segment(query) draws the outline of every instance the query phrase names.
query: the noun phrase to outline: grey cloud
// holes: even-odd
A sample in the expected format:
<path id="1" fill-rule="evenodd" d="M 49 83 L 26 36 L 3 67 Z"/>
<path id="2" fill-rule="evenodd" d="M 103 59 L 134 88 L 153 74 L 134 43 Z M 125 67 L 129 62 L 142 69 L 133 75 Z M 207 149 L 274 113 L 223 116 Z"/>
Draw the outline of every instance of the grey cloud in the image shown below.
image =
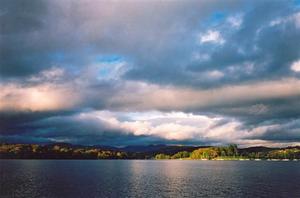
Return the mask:
<path id="1" fill-rule="evenodd" d="M 1 34 L 1 77 L 9 77 L 29 75 L 57 65 L 73 70 L 86 66 L 95 62 L 95 56 L 103 54 L 118 54 L 131 63 L 131 67 L 123 77 L 127 79 L 132 79 L 161 84 L 186 85 L 198 87 L 207 87 L 218 86 L 228 83 L 233 83 L 260 78 L 268 79 L 283 75 L 287 76 L 292 75 L 287 65 L 298 58 L 300 49 L 294 40 L 299 38 L 299 30 L 290 23 L 271 27 L 266 27 L 269 22 L 279 17 L 286 17 L 294 13 L 292 2 L 260 2 L 246 3 L 242 6 L 237 6 L 243 3 L 234 1 L 224 3 L 192 1 L 186 4 L 180 1 L 172 2 L 139 2 L 109 3 L 104 6 L 102 2 L 81 1 L 77 2 L 69 1 L 38 1 L 29 5 L 21 1 L 9 1 L 4 4 L 2 13 L 1 24 L 11 24 L 10 30 L 19 34 Z M 202 25 L 203 21 L 207 20 L 216 12 L 233 13 L 244 13 L 241 29 L 232 34 L 227 25 L 212 27 Z M 225 34 L 226 43 L 221 47 L 199 46 L 196 39 L 198 34 L 211 28 L 216 29 L 220 28 L 221 34 Z M 209 81 L 201 78 L 201 74 L 211 69 L 218 69 L 226 74 L 222 79 Z M 191 61 L 192 53 L 197 52 L 202 53 L 207 53 L 211 56 L 211 60 L 200 63 Z M 251 75 L 243 73 L 244 61 L 253 62 L 254 70 Z M 230 74 L 227 68 L 232 65 L 236 65 L 236 72 Z M 21 26 L 15 21 L 15 17 L 20 17 Z M 243 55 L 237 51 L 241 48 L 247 52 Z M 18 29 L 26 30 L 26 27 L 30 31 L 18 33 Z M 263 27 L 260 33 L 257 37 L 256 32 Z M 259 51 L 253 50 L 256 45 Z M 287 50 L 282 52 L 283 47 Z"/>
<path id="2" fill-rule="evenodd" d="M 62 65 L 66 67 L 81 67 L 93 63 L 94 57 L 100 54 L 119 54 L 126 57 L 139 67 L 149 67 L 161 70 L 161 65 L 177 63 L 182 58 L 187 56 L 191 41 L 193 43 L 192 33 L 199 20 L 214 10 L 227 8 L 236 9 L 236 2 L 219 3 L 216 8 L 214 1 L 208 3 L 195 1 L 191 1 L 187 4 L 181 1 L 171 2 L 148 1 L 138 2 L 109 3 L 88 1 L 39 1 L 28 4 L 21 1 L 9 1 L 4 4 L 2 13 L 1 24 L 5 25 L 1 34 L 1 76 L 13 77 L 33 74 L 54 65 Z M 7 34 L 7 32 L 14 32 L 14 34 Z M 150 50 L 152 55 L 148 56 Z M 164 74 L 168 75 L 166 69 Z M 173 62 L 174 57 L 178 57 Z"/>
<path id="3" fill-rule="evenodd" d="M 250 137 L 245 138 L 247 139 L 251 139 L 264 140 L 278 142 L 299 142 L 300 140 L 300 120 L 298 119 L 290 119 L 283 123 L 279 123 L 275 121 L 274 123 L 269 123 L 268 127 L 269 126 L 270 126 L 264 133 L 260 134 L 256 134 L 250 135 Z"/>
<path id="4" fill-rule="evenodd" d="M 271 120 L 282 120 L 300 117 L 300 103 L 299 96 L 295 97 L 287 98 L 283 99 L 259 100 L 253 102 L 230 105 L 226 107 L 212 108 L 208 110 L 208 111 L 233 117 L 237 117 L 241 120 L 246 124 L 251 126 L 252 125 L 257 125 L 266 121 Z"/>
<path id="5" fill-rule="evenodd" d="M 19 34 L 31 32 L 36 30 L 41 29 L 44 23 L 42 17 L 47 13 L 47 9 L 46 2 L 42 1 L 34 0 L 29 3 L 21 0 L 10 1 L 8 0 L 1 0 L 0 19 L 0 34 L 4 35 L 13 34 Z"/>
<path id="6" fill-rule="evenodd" d="M 24 122 L 20 128 L 24 130 L 21 134 L 18 130 L 16 133 L 8 134 L 0 134 L 1 141 L 9 142 L 36 143 L 65 142 L 76 144 L 95 145 L 101 145 L 120 146 L 131 145 L 154 144 L 190 144 L 188 145 L 197 144 L 204 144 L 204 142 L 200 140 L 169 140 L 153 135 L 136 135 L 122 130 L 118 128 L 113 128 L 100 120 L 95 118 L 83 119 L 78 119 L 78 113 L 65 115 L 55 115 L 44 118 L 40 117 L 41 119 Z M 205 144 L 209 144 L 209 141 L 205 141 Z"/>
<path id="7" fill-rule="evenodd" d="M 213 68 L 217 69 L 225 73 L 224 79 L 214 84 L 221 86 L 225 83 L 233 84 L 248 81 L 254 81 L 281 78 L 284 76 L 293 76 L 289 66 L 294 61 L 299 59 L 300 55 L 300 49 L 296 42 L 300 37 L 300 30 L 295 24 L 295 20 L 286 21 L 283 23 L 272 26 L 270 25 L 271 21 L 279 19 L 284 19 L 289 17 L 296 13 L 289 2 L 277 1 L 270 4 L 264 1 L 252 7 L 248 12 L 246 8 L 241 27 L 232 34 L 226 36 L 226 32 L 233 30 L 221 26 L 220 30 L 225 32 L 226 43 L 215 50 L 210 54 L 211 58 L 206 61 L 198 63 L 194 63 L 188 67 L 193 71 L 200 72 Z M 247 64 L 252 64 L 251 68 L 247 68 Z M 206 48 L 200 51 L 205 52 Z M 209 83 L 205 86 L 211 86 Z"/>
<path id="8" fill-rule="evenodd" d="M 3 135 L 13 135 L 27 133 L 34 129 L 35 129 L 35 127 L 29 124 L 40 120 L 45 119 L 49 117 L 51 117 L 55 115 L 67 115 L 75 113 L 71 111 L 45 111 L 41 112 L 25 111 L 7 111 L 5 112 L 0 112 L 0 134 Z"/>

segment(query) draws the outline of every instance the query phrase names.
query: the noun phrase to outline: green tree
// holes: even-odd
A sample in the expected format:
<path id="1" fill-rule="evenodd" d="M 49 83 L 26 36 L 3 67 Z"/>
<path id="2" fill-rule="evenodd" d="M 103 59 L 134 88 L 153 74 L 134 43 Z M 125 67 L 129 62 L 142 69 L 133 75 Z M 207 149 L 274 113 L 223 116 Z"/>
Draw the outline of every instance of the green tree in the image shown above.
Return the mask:
<path id="1" fill-rule="evenodd" d="M 156 156 L 155 154 L 155 159 L 159 160 L 164 159 L 170 159 L 170 156 L 165 154 L 157 154 Z"/>
<path id="2" fill-rule="evenodd" d="M 238 149 L 236 144 L 230 144 L 227 148 L 227 155 L 230 156 L 238 156 Z"/>
<path id="3" fill-rule="evenodd" d="M 173 155 L 172 158 L 173 159 L 188 158 L 190 157 L 190 153 L 186 151 L 182 151 L 180 152 L 179 152 Z"/>

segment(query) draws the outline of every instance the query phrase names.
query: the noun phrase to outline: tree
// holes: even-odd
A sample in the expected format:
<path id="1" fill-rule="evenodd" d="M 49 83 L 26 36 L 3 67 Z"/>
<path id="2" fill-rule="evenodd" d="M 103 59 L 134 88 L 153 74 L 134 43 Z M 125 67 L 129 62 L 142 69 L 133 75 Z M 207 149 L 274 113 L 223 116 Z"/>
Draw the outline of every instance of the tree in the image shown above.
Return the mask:
<path id="1" fill-rule="evenodd" d="M 170 156 L 165 154 L 157 154 L 156 156 L 155 154 L 155 159 L 159 160 L 164 159 L 170 159 Z"/>
<path id="2" fill-rule="evenodd" d="M 236 144 L 230 144 L 227 148 L 227 155 L 230 156 L 238 156 L 238 149 Z"/>
<path id="3" fill-rule="evenodd" d="M 191 153 L 191 159 L 213 159 L 217 157 L 218 157 L 218 148 L 213 148 L 214 147 L 210 148 L 203 148 L 195 150 Z"/>
<path id="4" fill-rule="evenodd" d="M 173 159 L 188 158 L 190 157 L 190 153 L 186 151 L 182 151 L 180 152 L 179 152 L 173 155 L 172 158 Z"/>

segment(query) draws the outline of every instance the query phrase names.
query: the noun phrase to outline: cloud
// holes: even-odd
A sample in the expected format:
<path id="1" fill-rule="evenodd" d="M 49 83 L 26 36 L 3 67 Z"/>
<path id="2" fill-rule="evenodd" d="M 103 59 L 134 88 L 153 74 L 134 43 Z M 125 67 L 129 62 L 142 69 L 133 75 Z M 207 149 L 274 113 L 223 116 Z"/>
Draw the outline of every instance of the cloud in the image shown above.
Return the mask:
<path id="1" fill-rule="evenodd" d="M 210 3 L 192 1 L 188 4 L 180 1 L 168 2 L 153 1 L 149 2 L 139 2 L 123 1 L 122 3 L 112 2 L 106 3 L 99 1 L 55 1 L 34 1 L 30 5 L 26 5 L 21 1 L 4 1 L 1 10 L 1 43 L 1 77 L 19 77 L 31 75 L 54 65 L 62 65 L 73 68 L 80 67 L 93 63 L 94 57 L 99 55 L 116 54 L 121 54 L 128 57 L 133 60 L 138 64 L 149 58 L 146 56 L 150 49 L 155 57 L 163 52 L 172 53 L 172 48 L 179 44 L 176 40 L 184 37 L 192 28 L 196 21 L 208 15 L 210 10 L 234 7 L 233 1 L 225 3 L 219 3 L 217 7 L 212 0 Z M 189 9 L 192 11 L 183 15 L 185 9 Z M 177 48 L 180 52 L 184 51 Z"/>
<path id="2" fill-rule="evenodd" d="M 62 68 L 54 67 L 47 70 L 45 70 L 40 72 L 39 75 L 35 75 L 31 76 L 31 78 L 27 80 L 29 81 L 34 82 L 53 81 L 56 81 L 60 79 L 64 76 L 65 76 L 65 70 Z"/>
<path id="3" fill-rule="evenodd" d="M 243 20 L 241 15 L 234 15 L 236 16 L 231 16 L 227 18 L 227 22 L 233 27 L 238 28 L 242 25 Z"/>
<path id="4" fill-rule="evenodd" d="M 30 4 L 25 4 L 21 1 L 16 1 L 12 3 L 12 2 L 4 0 L 4 1 L 0 2 L 2 3 L 0 23 L 1 28 L 0 33 L 2 34 L 6 34 L 25 33 L 34 31 L 41 28 L 43 25 L 43 20 L 39 17 L 46 13 L 48 12 L 47 7 L 43 1 L 34 0 Z"/>
<path id="5" fill-rule="evenodd" d="M 297 61 L 293 63 L 292 62 L 291 69 L 292 70 L 296 72 L 300 72 L 300 60 Z"/>
<path id="6" fill-rule="evenodd" d="M 19 78 L 35 74 L 55 66 L 63 67 L 69 72 L 97 64 L 97 57 L 101 56 L 120 55 L 131 64 L 121 73 L 117 73 L 123 78 L 167 85 L 175 85 L 202 87 L 211 87 L 258 79 L 270 79 L 283 75 L 290 78 L 286 65 L 295 60 L 299 55 L 299 50 L 293 41 L 297 39 L 299 30 L 295 25 L 297 20 L 298 12 L 292 7 L 290 3 L 276 2 L 269 6 L 259 2 L 247 3 L 241 6 L 241 2 L 231 1 L 223 3 L 213 1 L 203 2 L 192 1 L 185 3 L 180 1 L 164 2 L 159 1 L 134 3 L 125 1 L 121 3 L 110 2 L 104 6 L 103 2 L 79 1 L 75 2 L 69 1 L 42 1 L 34 2 L 32 6 L 23 6 L 21 1 L 7 1 L 2 9 L 3 16 L 0 20 L 6 24 L 10 24 L 11 35 L 2 31 L 1 38 L 1 76 L 3 80 L 7 78 Z M 238 72 L 233 75 L 227 75 L 222 80 L 206 82 L 196 77 L 198 73 L 205 73 L 209 70 L 217 70 L 224 73 L 233 65 L 238 68 Z M 220 47 L 212 46 L 202 46 L 194 40 L 200 32 L 200 41 L 217 42 L 227 41 Z M 24 27 L 14 20 L 17 12 L 21 20 L 30 21 L 39 21 L 39 25 L 35 26 L 30 23 L 23 23 Z M 274 27 L 269 27 L 269 22 L 278 18 L 292 18 Z M 253 62 L 253 72 L 246 74 L 242 72 L 245 62 Z M 208 60 L 191 60 L 192 54 L 207 54 Z M 284 43 L 290 46 L 285 54 L 275 50 L 285 48 Z M 217 13 L 223 13 L 216 24 L 212 19 Z M 277 40 L 273 40 L 271 35 L 280 35 Z M 259 29 L 261 34 L 254 35 Z M 188 14 L 183 14 L 185 10 L 189 10 Z M 228 25 L 237 27 L 228 29 Z M 31 31 L 24 30 L 28 27 Z M 153 12 L 157 13 L 154 17 Z"/>
<path id="7" fill-rule="evenodd" d="M 200 74 L 208 70 L 215 69 L 232 75 L 227 75 L 220 81 L 211 82 L 206 84 L 194 78 L 194 86 L 218 86 L 226 84 L 233 84 L 250 81 L 257 81 L 269 79 L 279 79 L 285 77 L 294 76 L 289 67 L 291 62 L 296 62 L 299 58 L 300 48 L 293 42 L 299 38 L 299 29 L 295 22 L 295 18 L 298 12 L 287 7 L 289 6 L 279 4 L 274 4 L 270 6 L 260 4 L 245 10 L 238 15 L 242 16 L 243 21 L 238 28 L 228 28 L 228 24 L 211 25 L 206 27 L 207 31 L 211 29 L 222 32 L 222 36 L 227 42 L 221 47 L 210 47 L 206 46 L 198 49 L 198 54 L 208 54 L 210 58 L 204 61 L 202 60 L 192 62 L 187 67 L 190 72 Z M 277 25 L 269 26 L 270 22 L 279 21 Z M 267 9 L 269 13 L 264 13 L 263 9 Z M 283 54 L 281 49 L 287 49 Z M 276 37 L 271 35 L 279 35 Z"/>
<path id="8" fill-rule="evenodd" d="M 289 16 L 285 17 L 278 18 L 274 20 L 273 19 L 270 23 L 270 26 L 282 25 L 282 24 L 291 22 L 294 23 L 297 28 L 300 28 L 300 12 L 297 12 Z"/>
<path id="9" fill-rule="evenodd" d="M 8 84 L 0 87 L 1 91 L 0 96 L 0 111 L 6 111 L 10 110 L 15 111 L 39 111 L 60 110 L 69 109 L 75 106 L 76 103 L 78 103 L 78 99 L 71 88 L 57 85 L 49 84 L 41 84 L 34 86 L 21 86 L 14 84 Z"/>
<path id="10" fill-rule="evenodd" d="M 43 139 L 44 141 L 63 140 L 67 142 L 76 143 L 79 141 L 85 141 L 91 144 L 96 144 L 110 142 L 118 145 L 126 143 L 126 139 L 135 137 L 138 145 L 140 137 L 148 137 L 149 141 L 141 140 L 147 144 L 153 141 L 164 142 L 168 141 L 176 143 L 185 142 L 191 144 L 207 141 L 206 142 L 232 141 L 232 137 L 237 135 L 234 129 L 240 124 L 234 120 L 223 122 L 224 119 L 220 117 L 210 117 L 202 115 L 187 114 L 182 112 L 162 113 L 164 112 L 149 112 L 139 113 L 134 116 L 130 113 L 105 111 L 88 111 L 72 115 L 60 116 L 55 116 L 35 121 L 30 124 L 31 128 L 24 133 L 17 133 L 18 137 L 27 136 L 29 140 L 32 137 Z M 231 133 L 231 138 L 225 139 L 221 136 Z M 138 119 L 137 115 L 142 117 L 144 119 Z M 16 135 L 11 135 L 11 137 L 16 137 Z"/>
<path id="11" fill-rule="evenodd" d="M 208 143 L 224 144 L 234 142 L 244 145 L 251 145 L 246 141 L 265 140 L 261 144 L 271 145 L 278 141 L 267 136 L 272 136 L 269 125 L 284 126 L 280 122 L 285 123 L 286 118 L 292 119 L 300 115 L 299 110 L 300 82 L 296 79 L 285 79 L 278 81 L 269 81 L 204 90 L 200 89 L 191 89 L 168 86 L 161 86 L 139 82 L 123 81 L 114 81 L 114 86 L 106 86 L 107 80 L 99 81 L 92 78 L 84 82 L 85 76 L 74 76 L 70 82 L 62 82 L 61 78 L 65 77 L 65 72 L 52 68 L 51 70 L 42 72 L 36 76 L 30 76 L 26 85 L 11 84 L 3 86 L 4 90 L 0 98 L 0 110 L 3 123 L 0 128 L 1 134 L 8 134 L 2 138 L 8 141 L 19 140 L 23 141 L 33 139 L 40 142 L 63 141 L 74 143 L 106 144 L 110 142 L 115 145 L 134 144 L 135 138 L 138 143 L 183 143 L 187 144 Z M 31 79 L 38 79 L 42 76 L 53 76 L 42 84 L 35 80 L 33 84 Z M 283 141 L 297 141 L 297 138 L 283 139 L 285 132 L 279 134 Z M 97 79 L 97 75 L 89 72 L 90 68 L 81 74 L 92 76 Z M 257 133 L 262 126 L 267 126 L 263 133 Z M 94 92 L 96 87 L 99 93 Z"/>
<path id="12" fill-rule="evenodd" d="M 6 111 L 10 110 L 19 111 L 40 111 L 65 110 L 87 108 L 116 110 L 131 111 L 159 110 L 170 111 L 174 110 L 181 111 L 195 111 L 206 110 L 211 108 L 231 106 L 233 103 L 236 106 L 249 104 L 260 101 L 266 101 L 299 97 L 300 93 L 300 81 L 296 78 L 289 78 L 280 80 L 257 82 L 231 86 L 225 86 L 212 89 L 200 89 L 170 86 L 163 86 L 141 82 L 132 81 L 99 79 L 98 71 L 101 71 L 102 66 L 92 66 L 85 69 L 78 75 L 70 76 L 66 74 L 61 70 L 54 68 L 42 72 L 35 76 L 30 76 L 25 84 L 14 82 L 1 85 L 2 91 L 0 95 L 0 111 Z M 212 71 L 206 74 L 211 79 L 216 79 L 224 77 L 222 73 L 217 71 Z M 69 79 L 65 82 L 61 79 Z M 44 79 L 42 83 L 38 80 Z"/>
<path id="13" fill-rule="evenodd" d="M 250 103 L 254 101 L 261 101 L 275 99 L 294 97 L 299 97 L 300 91 L 300 84 L 298 79 L 284 79 L 277 81 L 270 81 L 232 86 L 225 86 L 220 88 L 204 90 L 198 89 L 177 88 L 171 87 L 163 87 L 141 83 L 129 83 L 119 92 L 117 96 L 110 99 L 111 104 L 119 106 L 123 103 L 126 108 L 128 109 L 132 108 L 136 110 L 150 109 L 171 110 L 188 110 L 197 109 L 220 106 L 224 106 L 232 104 Z M 135 90 L 135 94 L 127 94 L 133 92 L 130 90 Z"/>
<path id="14" fill-rule="evenodd" d="M 300 120 L 298 119 L 292 119 L 285 123 L 281 124 L 279 124 L 275 123 L 258 127 L 251 130 L 247 138 L 252 139 L 264 140 L 278 142 L 299 142 L 300 138 L 300 124 L 299 126 Z"/>
<path id="15" fill-rule="evenodd" d="M 212 78 L 215 79 L 222 78 L 224 75 L 225 74 L 217 70 L 214 70 L 209 72 L 208 71 L 207 75 Z"/>
<path id="16" fill-rule="evenodd" d="M 12 141 L 19 139 L 28 140 L 32 139 L 39 140 L 43 142 L 61 141 L 73 143 L 98 144 L 107 144 L 117 146 L 131 144 L 140 144 L 163 143 L 167 142 L 175 144 L 197 144 L 206 142 L 206 144 L 226 144 L 234 142 L 244 146 L 249 146 L 254 142 L 266 145 L 276 145 L 279 143 L 290 142 L 294 143 L 299 141 L 299 127 L 298 120 L 293 120 L 282 125 L 276 124 L 267 124 L 247 129 L 243 128 L 243 123 L 236 119 L 219 116 L 211 116 L 180 112 L 169 112 L 149 111 L 141 113 L 133 113 L 106 111 L 88 111 L 62 116 L 52 116 L 25 124 L 31 128 L 22 133 L 13 134 L 9 134 L 5 136 L 7 140 Z"/>
<path id="17" fill-rule="evenodd" d="M 209 43 L 224 44 L 225 42 L 225 41 L 222 37 L 220 33 L 221 32 L 210 30 L 208 30 L 205 34 L 201 34 L 199 35 L 199 39 L 200 43 Z"/>

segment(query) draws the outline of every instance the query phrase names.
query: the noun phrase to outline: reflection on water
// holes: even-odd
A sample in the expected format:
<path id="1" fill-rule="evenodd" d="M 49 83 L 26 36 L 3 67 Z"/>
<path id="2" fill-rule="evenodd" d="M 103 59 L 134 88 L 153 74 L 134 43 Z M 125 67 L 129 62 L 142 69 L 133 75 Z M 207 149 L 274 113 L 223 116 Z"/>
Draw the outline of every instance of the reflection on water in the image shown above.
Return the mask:
<path id="1" fill-rule="evenodd" d="M 124 160 L 120 161 L 116 160 L 69 160 L 0 160 L 1 186 L 0 197 L 300 197 L 300 162 L 271 162 L 263 161 L 259 162 L 249 161 L 190 161 L 168 160 L 155 161 L 147 160 Z"/>

